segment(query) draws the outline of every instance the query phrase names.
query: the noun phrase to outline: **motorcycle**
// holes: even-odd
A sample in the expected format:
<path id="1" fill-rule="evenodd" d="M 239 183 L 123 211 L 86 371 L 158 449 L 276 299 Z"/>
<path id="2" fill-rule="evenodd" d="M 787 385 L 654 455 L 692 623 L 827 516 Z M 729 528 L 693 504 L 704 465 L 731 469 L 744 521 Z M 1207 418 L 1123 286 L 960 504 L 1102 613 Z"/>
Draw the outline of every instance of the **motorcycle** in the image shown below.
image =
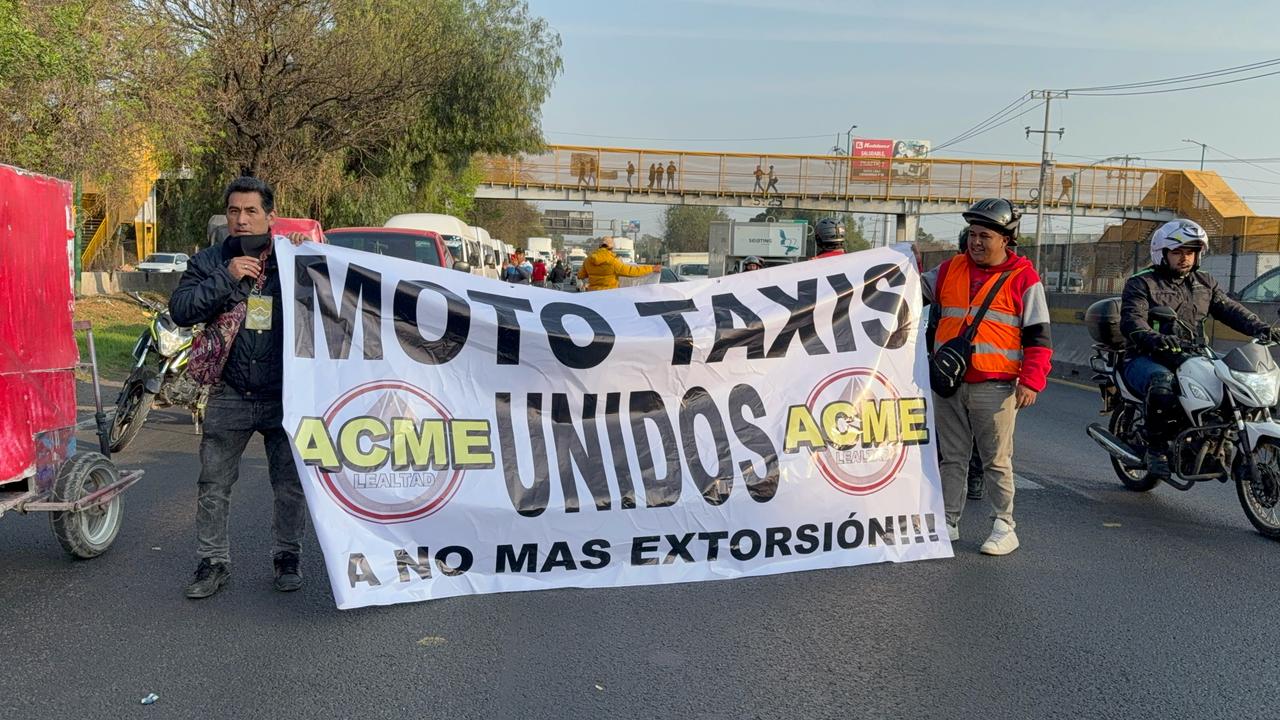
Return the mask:
<path id="1" fill-rule="evenodd" d="M 199 328 L 180 327 L 173 320 L 166 305 L 150 301 L 135 293 L 129 293 L 133 299 L 153 313 L 147 328 L 143 331 L 133 349 L 134 366 L 116 401 L 117 410 L 109 434 L 112 452 L 119 452 L 129 445 L 136 437 L 152 407 L 183 406 L 189 408 L 197 434 L 201 431 L 204 412 L 199 385 L 187 376 L 186 371 L 194 338 Z M 156 362 L 148 362 L 153 355 Z"/>
<path id="2" fill-rule="evenodd" d="M 1108 453 L 1116 475 L 1127 489 L 1138 492 L 1150 491 L 1162 481 L 1183 492 L 1204 481 L 1234 482 L 1242 508 L 1254 528 L 1265 537 L 1280 539 L 1280 427 L 1271 414 L 1280 396 L 1280 369 L 1268 351 L 1269 343 L 1249 342 L 1221 355 L 1202 341 L 1184 345 L 1185 360 L 1175 370 L 1179 408 L 1176 436 L 1169 447 L 1169 477 L 1159 477 L 1148 472 L 1146 465 L 1145 400 L 1127 386 L 1120 371 L 1123 360 L 1123 338 L 1118 331 L 1119 297 L 1097 302 L 1086 312 L 1086 322 L 1095 341 L 1091 367 L 1102 397 L 1104 415 L 1110 415 L 1109 425 L 1091 424 L 1086 433 Z M 1155 307 L 1149 311 L 1153 326 L 1168 330 L 1179 325 L 1202 339 L 1168 307 Z"/>

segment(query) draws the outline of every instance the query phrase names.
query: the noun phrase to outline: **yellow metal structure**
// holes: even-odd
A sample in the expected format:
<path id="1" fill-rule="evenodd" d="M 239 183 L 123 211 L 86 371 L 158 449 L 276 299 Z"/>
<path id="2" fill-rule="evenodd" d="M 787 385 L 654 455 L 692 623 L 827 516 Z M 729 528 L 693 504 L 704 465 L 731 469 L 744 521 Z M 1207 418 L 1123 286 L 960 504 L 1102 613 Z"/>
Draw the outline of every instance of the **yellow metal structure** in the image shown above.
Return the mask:
<path id="1" fill-rule="evenodd" d="M 85 209 L 85 242 L 81 257 L 81 267 L 88 270 L 121 224 L 130 223 L 135 227 L 135 248 L 139 261 L 155 251 L 158 231 L 153 214 L 140 212 L 147 206 L 156 181 L 160 175 L 158 167 L 150 152 L 141 152 L 138 157 L 137 172 L 124 190 L 109 194 L 103 188 L 87 183 L 83 194 L 83 205 Z"/>
<path id="2" fill-rule="evenodd" d="M 627 202 L 678 203 L 689 198 L 768 206 L 785 200 L 788 207 L 829 207 L 829 201 L 878 201 L 936 208 L 936 212 L 955 211 L 946 205 L 968 204 L 984 197 L 1002 196 L 1028 208 L 1038 204 L 1039 163 L 967 159 L 921 158 L 852 158 L 847 156 L 700 152 L 584 146 L 548 145 L 543 153 L 481 158 L 482 183 L 490 187 L 588 193 L 598 201 L 604 192 Z M 1211 234 L 1275 235 L 1280 219 L 1257 217 L 1216 173 L 1175 169 L 1057 163 L 1046 181 L 1046 211 L 1053 214 L 1104 215 L 1120 218 L 1185 216 L 1202 223 Z"/>

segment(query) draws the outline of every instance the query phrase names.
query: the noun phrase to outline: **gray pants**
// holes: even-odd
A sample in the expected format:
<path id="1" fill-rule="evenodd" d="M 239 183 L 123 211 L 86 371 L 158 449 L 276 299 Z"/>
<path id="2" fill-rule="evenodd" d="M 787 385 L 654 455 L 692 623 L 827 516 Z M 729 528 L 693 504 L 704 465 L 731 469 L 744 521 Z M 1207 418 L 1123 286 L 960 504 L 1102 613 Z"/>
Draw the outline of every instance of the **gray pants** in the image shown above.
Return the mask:
<path id="1" fill-rule="evenodd" d="M 287 435 L 282 425 L 282 401 L 247 399 L 229 387 L 218 385 L 210 393 L 200 449 L 201 471 L 198 482 L 197 527 L 198 557 L 229 563 L 228 515 L 232 487 L 238 478 L 242 453 L 255 432 L 263 436 L 274 497 L 273 531 L 274 535 L 273 556 L 282 552 L 299 553 L 306 520 L 307 507 Z"/>
<path id="2" fill-rule="evenodd" d="M 954 523 L 959 521 L 966 501 L 968 463 L 975 444 L 983 463 L 983 476 L 992 508 L 992 518 L 1000 518 L 1013 527 L 1014 481 L 1012 461 L 1016 410 L 1014 383 L 1005 380 L 979 383 L 965 383 L 951 399 L 934 395 L 940 470 L 947 520 Z"/>

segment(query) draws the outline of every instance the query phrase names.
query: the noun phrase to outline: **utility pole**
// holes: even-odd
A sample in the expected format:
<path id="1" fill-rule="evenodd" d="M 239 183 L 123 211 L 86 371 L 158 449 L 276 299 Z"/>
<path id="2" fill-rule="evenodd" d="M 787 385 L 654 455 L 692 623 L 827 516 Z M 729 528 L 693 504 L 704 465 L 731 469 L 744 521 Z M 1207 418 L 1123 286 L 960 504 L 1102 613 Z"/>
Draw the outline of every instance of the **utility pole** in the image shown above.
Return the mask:
<path id="1" fill-rule="evenodd" d="M 1036 247 L 1034 261 L 1038 269 L 1040 265 L 1041 243 L 1043 235 L 1044 206 L 1046 190 L 1046 183 L 1050 161 L 1048 149 L 1048 135 L 1057 134 L 1060 140 L 1066 130 L 1062 127 L 1055 131 L 1049 129 L 1051 99 L 1067 98 L 1067 91 L 1044 90 L 1031 92 L 1033 98 L 1043 98 L 1045 106 L 1044 125 L 1042 130 L 1033 130 L 1029 125 L 1025 128 L 1027 138 L 1033 133 L 1042 134 L 1042 153 L 1037 200 L 1037 223 L 1035 239 Z"/>
<path id="2" fill-rule="evenodd" d="M 1200 172 L 1204 170 L 1205 150 L 1207 146 L 1206 144 L 1193 139 L 1183 139 L 1182 142 L 1186 143 L 1199 145 L 1201 148 L 1201 153 L 1199 167 Z"/>

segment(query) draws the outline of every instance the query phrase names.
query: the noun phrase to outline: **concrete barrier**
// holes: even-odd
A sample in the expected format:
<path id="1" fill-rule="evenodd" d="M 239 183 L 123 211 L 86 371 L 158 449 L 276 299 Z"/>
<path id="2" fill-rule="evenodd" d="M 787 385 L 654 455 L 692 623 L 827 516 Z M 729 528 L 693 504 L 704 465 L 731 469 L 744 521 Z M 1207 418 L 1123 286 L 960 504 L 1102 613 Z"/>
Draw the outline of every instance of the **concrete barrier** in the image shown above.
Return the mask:
<path id="1" fill-rule="evenodd" d="M 162 294 L 166 297 L 170 296 L 177 286 L 182 274 L 175 273 L 116 272 L 115 277 L 119 292 L 150 292 Z"/>
<path id="2" fill-rule="evenodd" d="M 82 296 L 89 296 L 120 293 L 119 288 L 110 272 L 97 271 L 91 272 L 87 271 L 81 273 L 80 292 Z"/>

